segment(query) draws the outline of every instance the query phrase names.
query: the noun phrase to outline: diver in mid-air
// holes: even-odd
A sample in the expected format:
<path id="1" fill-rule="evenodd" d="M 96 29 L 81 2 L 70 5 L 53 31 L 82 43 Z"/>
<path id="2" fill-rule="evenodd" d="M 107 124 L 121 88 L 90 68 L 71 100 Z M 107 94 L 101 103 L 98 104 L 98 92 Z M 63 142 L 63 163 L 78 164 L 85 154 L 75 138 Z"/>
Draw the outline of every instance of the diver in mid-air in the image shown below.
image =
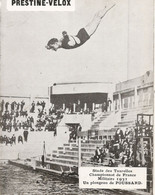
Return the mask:
<path id="1" fill-rule="evenodd" d="M 66 31 L 63 31 L 62 33 L 63 37 L 59 40 L 57 38 L 53 38 L 48 41 L 46 48 L 50 50 L 50 49 L 56 51 L 60 48 L 67 49 L 73 49 L 78 47 L 84 44 L 94 33 L 97 29 L 102 19 L 108 12 L 109 11 L 115 6 L 114 2 L 113 4 L 106 5 L 103 10 L 101 10 L 95 14 L 95 15 L 92 21 L 83 28 L 81 28 L 77 34 L 78 35 L 72 36 L 74 35 L 68 35 Z"/>

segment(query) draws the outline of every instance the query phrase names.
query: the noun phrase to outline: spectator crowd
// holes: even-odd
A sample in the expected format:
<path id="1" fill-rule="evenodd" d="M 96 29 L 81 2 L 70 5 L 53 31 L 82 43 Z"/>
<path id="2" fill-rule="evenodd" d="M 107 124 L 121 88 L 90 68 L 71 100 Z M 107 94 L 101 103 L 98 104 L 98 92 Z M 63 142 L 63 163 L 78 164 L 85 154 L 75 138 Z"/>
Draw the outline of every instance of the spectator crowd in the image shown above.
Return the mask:
<path id="1" fill-rule="evenodd" d="M 126 128 L 126 132 L 125 130 L 124 134 L 122 130 L 118 128 L 115 133 L 114 138 L 107 141 L 105 145 L 102 145 L 104 146 L 100 148 L 98 147 L 96 148 L 94 156 L 90 159 L 94 162 L 101 163 L 108 162 L 107 166 L 115 167 L 121 164 L 127 167 L 131 167 L 144 166 L 151 166 L 151 162 L 150 145 L 148 141 L 145 141 L 143 146 L 141 145 L 140 138 L 137 137 L 137 132 L 138 130 L 136 126 L 132 127 Z M 144 154 L 144 163 L 142 166 L 142 156 Z M 142 150 L 145 152 L 142 154 Z M 147 134 L 144 136 L 148 136 Z"/>
<path id="2" fill-rule="evenodd" d="M 47 113 L 45 108 L 46 104 L 45 101 L 39 101 L 36 103 L 33 101 L 30 107 L 26 104 L 24 100 L 20 102 L 18 102 L 14 101 L 10 103 L 10 102 L 2 100 L 0 103 L 0 126 L 2 133 L 0 136 L 0 143 L 8 145 L 8 144 L 12 145 L 18 143 L 23 143 L 28 141 L 28 136 L 30 131 L 53 131 L 55 136 L 56 134 L 56 127 L 63 117 L 64 112 L 62 111 L 64 110 L 56 110 L 54 107 L 49 109 L 49 113 Z M 4 133 L 7 132 L 6 134 Z M 10 137 L 9 135 L 10 132 Z"/>

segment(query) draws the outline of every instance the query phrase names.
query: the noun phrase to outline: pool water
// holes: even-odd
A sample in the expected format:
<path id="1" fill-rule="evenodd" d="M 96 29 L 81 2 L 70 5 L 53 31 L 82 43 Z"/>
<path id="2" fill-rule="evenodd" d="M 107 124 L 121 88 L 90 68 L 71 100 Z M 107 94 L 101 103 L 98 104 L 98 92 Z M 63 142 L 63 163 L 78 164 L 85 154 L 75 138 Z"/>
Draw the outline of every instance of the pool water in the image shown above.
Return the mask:
<path id="1" fill-rule="evenodd" d="M 50 175 L 43 173 L 38 173 L 34 171 L 26 170 L 6 163 L 4 164 L 0 164 L 0 194 L 3 195 L 28 195 L 26 194 L 33 195 L 60 195 L 58 194 L 65 195 L 89 195 L 93 194 L 112 195 L 116 195 L 120 194 L 124 195 L 130 194 L 134 194 L 134 193 L 119 191 L 121 190 L 109 190 L 87 189 L 79 189 L 78 184 L 79 183 L 70 183 L 62 182 L 60 178 L 56 176 Z"/>

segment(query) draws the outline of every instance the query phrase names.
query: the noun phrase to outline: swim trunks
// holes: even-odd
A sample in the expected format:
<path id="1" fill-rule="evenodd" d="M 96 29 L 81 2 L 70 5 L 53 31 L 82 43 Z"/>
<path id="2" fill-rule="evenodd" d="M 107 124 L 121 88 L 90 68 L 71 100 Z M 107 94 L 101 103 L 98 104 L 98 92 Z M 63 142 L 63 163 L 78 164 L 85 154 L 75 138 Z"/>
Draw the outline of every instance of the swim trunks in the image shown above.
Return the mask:
<path id="1" fill-rule="evenodd" d="M 80 43 L 78 44 L 75 39 L 73 35 L 72 38 L 74 39 L 75 43 L 75 45 L 73 46 L 71 46 L 67 43 L 70 41 L 68 35 L 66 35 L 62 41 L 62 48 L 67 49 L 73 49 L 78 47 L 85 43 L 90 37 L 85 29 L 86 28 L 81 28 L 83 29 L 80 29 L 78 33 L 75 37 L 77 37 L 80 41 Z"/>

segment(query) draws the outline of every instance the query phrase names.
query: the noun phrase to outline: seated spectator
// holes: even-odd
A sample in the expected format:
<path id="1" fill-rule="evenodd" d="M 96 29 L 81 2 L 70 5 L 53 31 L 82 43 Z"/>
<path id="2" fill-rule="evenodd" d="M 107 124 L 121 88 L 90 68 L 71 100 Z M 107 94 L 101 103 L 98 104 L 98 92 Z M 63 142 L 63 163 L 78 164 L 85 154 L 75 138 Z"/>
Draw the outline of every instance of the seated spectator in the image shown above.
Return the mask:
<path id="1" fill-rule="evenodd" d="M 109 161 L 109 165 L 107 166 L 111 167 L 115 167 L 115 160 L 114 159 L 110 159 Z"/>
<path id="2" fill-rule="evenodd" d="M 100 158 L 102 164 L 104 160 L 105 156 L 106 158 L 106 153 L 105 144 L 100 150 Z"/>
<path id="3" fill-rule="evenodd" d="M 101 152 L 100 151 L 99 147 L 96 147 L 94 158 L 95 163 L 96 162 L 99 162 Z"/>
<path id="4" fill-rule="evenodd" d="M 121 142 L 124 137 L 123 135 L 123 131 L 122 130 L 118 128 L 116 131 L 115 136 L 115 143 L 117 143 Z"/>

